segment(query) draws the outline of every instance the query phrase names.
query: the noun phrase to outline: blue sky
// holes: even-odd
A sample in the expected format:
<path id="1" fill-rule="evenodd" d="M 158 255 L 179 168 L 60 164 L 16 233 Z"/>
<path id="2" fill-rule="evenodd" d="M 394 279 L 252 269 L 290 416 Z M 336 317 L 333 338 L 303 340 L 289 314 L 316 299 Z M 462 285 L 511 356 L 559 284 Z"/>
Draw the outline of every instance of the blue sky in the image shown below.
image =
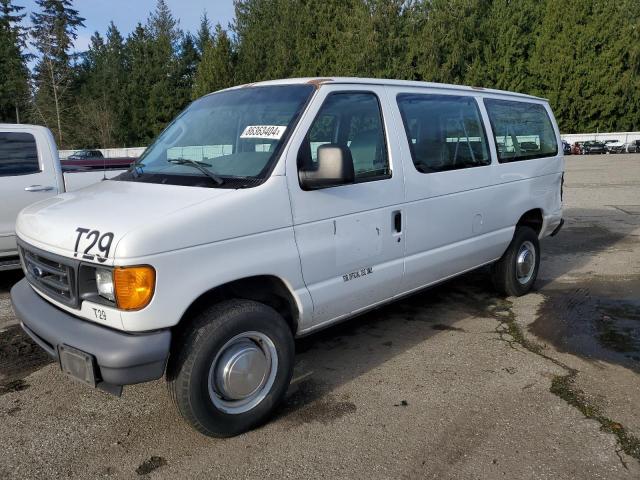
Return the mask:
<path id="1" fill-rule="evenodd" d="M 150 12 L 155 8 L 156 0 L 74 0 L 73 5 L 85 19 L 85 28 L 79 30 L 77 39 L 75 43 L 77 51 L 84 51 L 89 43 L 90 38 L 95 31 L 104 34 L 109 23 L 112 19 L 124 37 L 131 32 L 139 21 L 144 24 Z M 234 13 L 233 0 L 165 0 L 174 15 L 180 22 L 180 27 L 184 30 L 195 32 L 199 26 L 201 15 L 205 9 L 213 25 L 219 22 L 225 27 L 232 21 Z M 14 4 L 26 7 L 23 11 L 29 14 L 37 7 L 34 0 L 14 0 Z"/>

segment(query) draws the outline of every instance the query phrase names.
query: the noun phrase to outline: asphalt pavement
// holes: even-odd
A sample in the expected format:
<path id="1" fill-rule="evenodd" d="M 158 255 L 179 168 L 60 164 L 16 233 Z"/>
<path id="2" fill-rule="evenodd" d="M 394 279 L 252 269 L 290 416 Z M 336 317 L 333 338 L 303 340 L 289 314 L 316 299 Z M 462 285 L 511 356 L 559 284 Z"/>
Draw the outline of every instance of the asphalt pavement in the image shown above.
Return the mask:
<path id="1" fill-rule="evenodd" d="M 71 381 L 21 333 L 11 309 L 8 289 L 21 275 L 0 272 L 0 478 L 338 478 L 361 479 L 415 478 L 640 479 L 640 194 L 640 155 L 568 156 L 565 187 L 565 226 L 558 236 L 543 240 L 540 277 L 532 294 L 520 298 L 501 299 L 490 289 L 485 270 L 477 271 L 298 341 L 294 379 L 284 404 L 269 424 L 233 439 L 208 439 L 190 429 L 173 410 L 163 381 L 128 387 L 120 399 Z"/>

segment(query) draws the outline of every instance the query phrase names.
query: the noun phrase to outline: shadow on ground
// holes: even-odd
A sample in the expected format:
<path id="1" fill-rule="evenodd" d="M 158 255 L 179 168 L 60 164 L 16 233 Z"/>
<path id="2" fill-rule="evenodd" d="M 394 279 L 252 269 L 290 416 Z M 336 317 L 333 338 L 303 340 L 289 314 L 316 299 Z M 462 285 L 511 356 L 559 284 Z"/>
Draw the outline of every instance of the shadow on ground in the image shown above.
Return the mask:
<path id="1" fill-rule="evenodd" d="M 640 239 L 634 232 L 638 223 L 632 216 L 620 210 L 580 209 L 569 209 L 566 213 L 567 217 L 579 219 L 572 224 L 571 219 L 557 237 L 542 240 L 542 261 L 547 263 L 554 274 L 537 282 L 536 289 L 546 298 L 538 311 L 538 318 L 530 328 L 531 333 L 552 344 L 559 351 L 573 354 L 587 360 L 617 363 L 640 373 L 640 275 L 600 275 L 590 272 L 572 274 L 595 256 L 608 251 L 634 251 Z M 557 278 L 567 274 L 571 277 L 560 282 Z M 606 226 L 615 225 L 615 232 Z"/>
<path id="2" fill-rule="evenodd" d="M 331 393 L 335 388 L 362 375 L 437 334 L 447 331 L 457 335 L 467 335 L 471 334 L 456 326 L 457 322 L 470 317 L 490 317 L 498 314 L 504 303 L 487 287 L 488 273 L 484 268 L 407 298 L 296 341 L 296 375 L 301 379 L 292 383 L 286 399 L 277 416 L 295 424 L 315 421 L 326 422 L 355 411 L 355 405 L 346 399 L 336 398 Z M 403 406 L 402 399 L 398 397 L 397 406 Z M 311 403 L 314 408 L 304 408 Z"/>
<path id="3" fill-rule="evenodd" d="M 11 270 L 7 271 L 0 272 L 0 295 L 9 293 L 12 286 L 24 277 L 21 270 Z"/>

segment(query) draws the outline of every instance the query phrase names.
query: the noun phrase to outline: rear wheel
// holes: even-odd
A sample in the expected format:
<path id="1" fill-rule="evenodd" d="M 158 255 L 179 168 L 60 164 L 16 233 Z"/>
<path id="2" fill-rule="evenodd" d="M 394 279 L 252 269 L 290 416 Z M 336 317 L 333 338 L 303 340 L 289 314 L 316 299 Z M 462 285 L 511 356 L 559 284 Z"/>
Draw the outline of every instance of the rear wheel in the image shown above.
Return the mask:
<path id="1" fill-rule="evenodd" d="M 265 421 L 285 395 L 293 371 L 294 345 L 292 333 L 286 322 L 275 310 L 258 302 L 242 300 L 233 300 L 220 303 L 204 311 L 195 319 L 193 328 L 176 342 L 178 351 L 172 355 L 167 370 L 168 390 L 183 418 L 197 430 L 208 436 L 225 437 L 240 434 L 257 426 Z"/>
<path id="2" fill-rule="evenodd" d="M 522 296 L 530 291 L 537 277 L 540 259 L 540 249 L 537 234 L 532 228 L 525 226 L 518 226 L 511 242 L 505 253 L 492 267 L 492 278 L 494 286 L 500 293 L 510 296 Z"/>

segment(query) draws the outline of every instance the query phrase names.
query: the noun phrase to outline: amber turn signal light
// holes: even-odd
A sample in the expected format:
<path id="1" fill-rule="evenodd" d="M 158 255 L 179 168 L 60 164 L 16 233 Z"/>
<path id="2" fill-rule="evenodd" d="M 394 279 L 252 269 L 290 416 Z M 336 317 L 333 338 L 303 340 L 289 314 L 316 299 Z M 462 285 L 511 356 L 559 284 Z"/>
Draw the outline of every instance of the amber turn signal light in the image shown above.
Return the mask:
<path id="1" fill-rule="evenodd" d="M 143 308 L 149 304 L 154 293 L 155 281 L 155 270 L 150 266 L 136 266 L 132 267 L 122 267 L 113 269 L 114 281 L 114 290 L 117 307 L 123 310 L 138 310 Z"/>

